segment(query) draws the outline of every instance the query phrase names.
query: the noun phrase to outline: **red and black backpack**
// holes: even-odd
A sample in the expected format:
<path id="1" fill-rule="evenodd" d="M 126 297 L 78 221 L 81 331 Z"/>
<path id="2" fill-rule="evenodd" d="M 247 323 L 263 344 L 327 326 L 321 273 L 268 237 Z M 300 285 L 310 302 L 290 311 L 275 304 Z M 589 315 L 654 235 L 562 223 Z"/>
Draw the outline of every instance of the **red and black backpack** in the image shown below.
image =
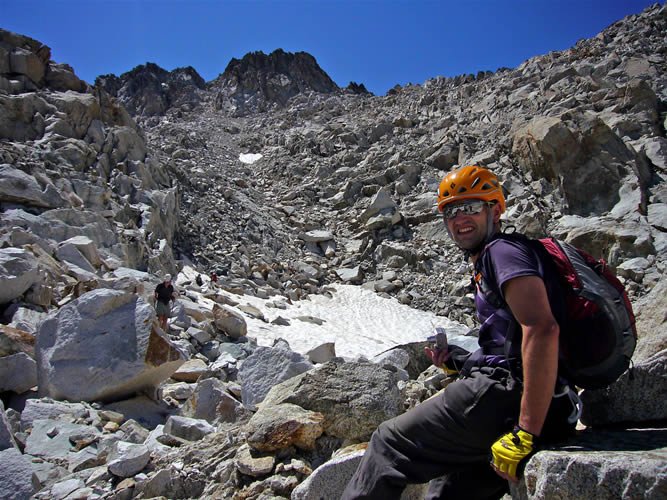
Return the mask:
<path id="1" fill-rule="evenodd" d="M 518 233 L 500 234 L 496 238 L 523 241 L 536 251 L 542 265 L 552 267 L 550 275 L 558 277 L 564 303 L 564 312 L 557 319 L 560 325 L 559 352 L 559 373 L 571 383 L 581 388 L 590 389 L 606 387 L 615 381 L 629 368 L 637 340 L 634 312 L 623 285 L 603 260 L 598 260 L 570 244 L 555 238 L 531 239 Z M 481 268 L 482 279 L 486 282 L 480 288 L 489 302 L 503 308 L 508 309 L 499 290 L 494 288 L 493 281 Z M 511 345 L 515 325 L 508 330 L 507 344 Z"/>

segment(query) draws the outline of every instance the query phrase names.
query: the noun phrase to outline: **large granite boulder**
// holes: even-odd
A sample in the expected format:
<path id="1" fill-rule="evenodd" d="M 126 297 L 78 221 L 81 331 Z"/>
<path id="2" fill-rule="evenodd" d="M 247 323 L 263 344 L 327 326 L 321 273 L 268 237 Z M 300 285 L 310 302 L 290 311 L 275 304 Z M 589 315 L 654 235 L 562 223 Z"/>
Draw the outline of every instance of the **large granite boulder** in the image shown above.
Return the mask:
<path id="1" fill-rule="evenodd" d="M 3 472 L 0 475 L 0 489 L 4 498 L 8 500 L 27 500 L 36 492 L 38 483 L 28 458 L 15 448 L 10 448 L 5 450 L 0 451 L 0 468 Z"/>
<path id="2" fill-rule="evenodd" d="M 305 450 L 314 450 L 316 446 L 316 441 L 323 433 L 323 424 L 324 416 L 316 412 L 310 411 L 293 404 L 282 404 L 258 409 L 246 426 L 248 436 L 247 441 L 249 446 L 256 450 L 264 452 L 273 452 L 283 449 L 287 449 L 293 446 Z"/>
<path id="3" fill-rule="evenodd" d="M 636 362 L 641 362 L 653 356 L 659 352 L 667 349 L 667 281 L 662 280 L 656 284 L 649 294 L 642 298 L 633 306 L 636 314 L 636 325 L 639 339 L 633 359 Z"/>
<path id="4" fill-rule="evenodd" d="M 223 422 L 228 422 L 232 423 L 241 421 L 250 418 L 251 412 L 244 407 L 242 403 L 235 398 L 229 391 L 226 384 L 215 378 L 208 378 L 199 381 L 194 389 L 191 398 L 190 396 L 181 409 L 181 415 L 198 419 L 202 419 L 215 424 Z"/>
<path id="5" fill-rule="evenodd" d="M 12 428 L 9 422 L 5 413 L 5 408 L 3 403 L 0 399 L 0 450 L 4 450 L 10 448 L 14 448 L 18 449 L 17 444 L 15 440 L 12 432 Z"/>
<path id="6" fill-rule="evenodd" d="M 552 499 L 575 500 L 586 498 L 610 500 L 620 498 L 645 498 L 658 499 L 667 497 L 667 477 L 664 470 L 667 459 L 667 432 L 663 429 L 634 429 L 626 431 L 600 431 L 583 433 L 569 445 L 552 451 L 543 451 L 535 455 L 526 466 L 523 478 L 518 486 L 512 488 L 512 499 L 548 500 Z"/>
<path id="7" fill-rule="evenodd" d="M 25 353 L 21 352 L 12 355 L 0 357 L 0 392 L 10 391 L 19 394 L 27 391 L 37 385 L 37 372 L 35 360 Z"/>
<path id="8" fill-rule="evenodd" d="M 315 366 L 302 355 L 284 347 L 265 347 L 259 346 L 252 354 L 242 361 L 239 371 L 238 378 L 242 385 L 242 401 L 245 406 L 252 409 L 263 400 L 273 386 L 312 369 Z"/>
<path id="9" fill-rule="evenodd" d="M 31 286 L 37 282 L 39 276 L 37 259 L 30 253 L 22 249 L 9 247 L 0 249 L 0 280 L 3 285 L 0 289 L 0 304 L 3 304 L 19 297 L 28 290 Z"/>
<path id="10" fill-rule="evenodd" d="M 268 393 L 262 404 L 262 408 L 284 403 L 290 403 L 324 415 L 324 430 L 327 435 L 355 441 L 367 440 L 380 423 L 403 412 L 403 401 L 397 386 L 396 374 L 373 363 L 341 363 L 334 360 L 273 387 Z"/>
<path id="11" fill-rule="evenodd" d="M 56 208 L 65 206 L 65 201 L 54 185 L 43 180 L 43 178 L 41 184 L 38 179 L 27 173 L 10 165 L 0 165 L 0 201 L 5 202 L 23 204 L 28 206 L 46 208 Z"/>
<path id="12" fill-rule="evenodd" d="M 329 498 L 340 498 L 349 481 L 356 470 L 364 455 L 365 448 L 351 451 L 345 450 L 320 466 L 309 477 L 293 490 L 291 500 L 322 500 L 322 492 L 326 491 Z M 414 484 L 406 486 L 399 500 L 422 500 L 427 490 L 428 484 Z"/>
<path id="13" fill-rule="evenodd" d="M 613 384 L 607 388 L 596 390 L 586 390 L 581 393 L 583 408 L 581 422 L 589 426 L 600 426 L 614 424 L 637 425 L 646 425 L 650 423 L 667 420 L 667 400 L 664 396 L 667 392 L 667 349 L 643 361 L 634 365 Z"/>
<path id="14" fill-rule="evenodd" d="M 547 179 L 560 187 L 571 213 L 582 215 L 590 215 L 611 210 L 620 200 L 619 192 L 626 176 L 631 176 L 638 180 L 638 185 L 645 185 L 647 179 L 640 178 L 644 174 L 637 164 L 635 153 L 599 118 L 592 114 L 575 115 L 560 117 L 538 117 L 516 132 L 513 138 L 513 152 L 522 166 L 536 175 Z"/>
<path id="15" fill-rule="evenodd" d="M 87 293 L 64 307 L 44 321 L 39 330 L 35 347 L 38 370 L 39 390 L 41 395 L 74 401 L 88 401 L 118 399 L 144 389 L 152 388 L 171 375 L 184 361 L 183 356 L 174 344 L 160 332 L 154 323 L 155 313 L 152 307 L 136 295 L 108 289 L 99 289 Z"/>

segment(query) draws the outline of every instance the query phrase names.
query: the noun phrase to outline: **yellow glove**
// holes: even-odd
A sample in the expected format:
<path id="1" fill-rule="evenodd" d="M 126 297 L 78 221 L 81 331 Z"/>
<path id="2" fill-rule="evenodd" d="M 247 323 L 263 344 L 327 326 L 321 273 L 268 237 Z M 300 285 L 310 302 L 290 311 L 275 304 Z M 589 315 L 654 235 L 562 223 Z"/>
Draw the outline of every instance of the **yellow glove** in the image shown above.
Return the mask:
<path id="1" fill-rule="evenodd" d="M 425 350 L 426 354 L 434 366 L 441 368 L 448 376 L 457 375 L 470 355 L 470 352 L 462 348 L 452 344 L 451 344 L 445 349 L 440 349 L 436 347 L 426 347 Z"/>
<path id="2" fill-rule="evenodd" d="M 534 442 L 535 436 L 523 430 L 517 426 L 514 430 L 500 437 L 491 447 L 492 455 L 491 465 L 500 476 L 514 482 L 518 482 L 517 468 L 521 462 L 526 460 L 534 452 Z"/>
<path id="3" fill-rule="evenodd" d="M 458 370 L 454 370 L 450 368 L 445 364 L 449 357 L 449 353 L 447 349 L 440 349 L 436 347 L 427 347 L 423 350 L 425 350 L 427 356 L 431 361 L 433 365 L 440 368 L 448 375 L 453 375 L 458 373 Z"/>

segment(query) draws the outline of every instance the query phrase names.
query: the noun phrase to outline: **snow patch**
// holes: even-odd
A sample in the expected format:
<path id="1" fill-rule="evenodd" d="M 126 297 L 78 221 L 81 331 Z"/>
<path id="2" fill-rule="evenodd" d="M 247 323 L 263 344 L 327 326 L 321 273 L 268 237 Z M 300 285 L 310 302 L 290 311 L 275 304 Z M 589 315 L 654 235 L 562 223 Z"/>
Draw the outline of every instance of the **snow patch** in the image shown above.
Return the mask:
<path id="1" fill-rule="evenodd" d="M 247 153 L 245 154 L 241 154 L 239 155 L 239 159 L 242 163 L 247 164 L 252 164 L 254 163 L 263 157 L 263 155 L 258 153 Z"/>
<path id="2" fill-rule="evenodd" d="M 462 336 L 469 329 L 461 324 L 429 312 L 414 309 L 400 303 L 395 299 L 382 298 L 372 291 L 351 285 L 337 285 L 332 298 L 322 295 L 312 295 L 306 300 L 298 301 L 284 309 L 266 308 L 262 299 L 246 296 L 241 299 L 261 309 L 269 321 L 280 316 L 290 321 L 290 326 L 272 325 L 247 317 L 248 335 L 256 338 L 259 345 L 271 346 L 276 338 L 283 338 L 288 342 L 292 350 L 303 353 L 325 342 L 334 342 L 337 355 L 351 360 L 361 355 L 370 358 L 394 346 L 424 340 L 432 334 L 435 326 L 442 326 L 447 330 L 450 342 L 469 349 L 475 349 L 477 338 Z M 308 315 L 325 321 L 321 326 L 297 319 Z"/>
<path id="3" fill-rule="evenodd" d="M 247 324 L 249 337 L 255 338 L 260 346 L 272 346 L 276 339 L 281 338 L 288 342 L 292 350 L 304 354 L 313 348 L 327 342 L 334 342 L 337 355 L 349 359 L 355 359 L 362 355 L 369 358 L 397 345 L 426 340 L 433 332 L 435 325 L 446 328 L 450 342 L 470 350 L 477 349 L 477 338 L 463 335 L 469 330 L 466 326 L 430 312 L 418 310 L 400 303 L 394 298 L 384 298 L 371 291 L 352 285 L 336 285 L 331 298 L 325 295 L 311 295 L 306 299 L 289 304 L 282 296 L 263 299 L 249 295 L 234 295 L 219 288 L 214 289 L 216 293 L 227 295 L 241 305 L 252 305 L 261 311 L 266 321 L 254 318 L 237 308 L 233 308 L 243 316 Z M 185 266 L 177 278 L 177 286 L 185 281 L 194 281 L 197 273 L 191 266 Z M 214 302 L 201 294 L 192 291 L 200 305 L 212 309 Z M 269 324 L 279 316 L 289 321 L 289 326 Z M 209 291 L 210 283 L 208 276 L 202 275 L 204 281 L 203 292 Z M 286 309 L 269 306 L 275 302 L 284 302 Z M 320 325 L 308 320 L 309 316 L 324 321 Z"/>

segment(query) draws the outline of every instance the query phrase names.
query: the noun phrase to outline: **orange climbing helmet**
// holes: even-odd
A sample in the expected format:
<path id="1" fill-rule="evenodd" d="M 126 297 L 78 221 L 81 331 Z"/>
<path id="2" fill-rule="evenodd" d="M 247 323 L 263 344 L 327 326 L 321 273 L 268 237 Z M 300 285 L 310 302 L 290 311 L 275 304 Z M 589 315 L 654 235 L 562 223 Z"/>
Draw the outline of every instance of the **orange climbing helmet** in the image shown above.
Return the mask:
<path id="1" fill-rule="evenodd" d="M 447 174 L 440 183 L 438 191 L 438 211 L 442 212 L 445 206 L 452 203 L 470 199 L 479 199 L 490 202 L 494 201 L 500 204 L 501 214 L 506 210 L 506 204 L 501 185 L 496 175 L 485 168 L 472 165 L 468 165 Z"/>

